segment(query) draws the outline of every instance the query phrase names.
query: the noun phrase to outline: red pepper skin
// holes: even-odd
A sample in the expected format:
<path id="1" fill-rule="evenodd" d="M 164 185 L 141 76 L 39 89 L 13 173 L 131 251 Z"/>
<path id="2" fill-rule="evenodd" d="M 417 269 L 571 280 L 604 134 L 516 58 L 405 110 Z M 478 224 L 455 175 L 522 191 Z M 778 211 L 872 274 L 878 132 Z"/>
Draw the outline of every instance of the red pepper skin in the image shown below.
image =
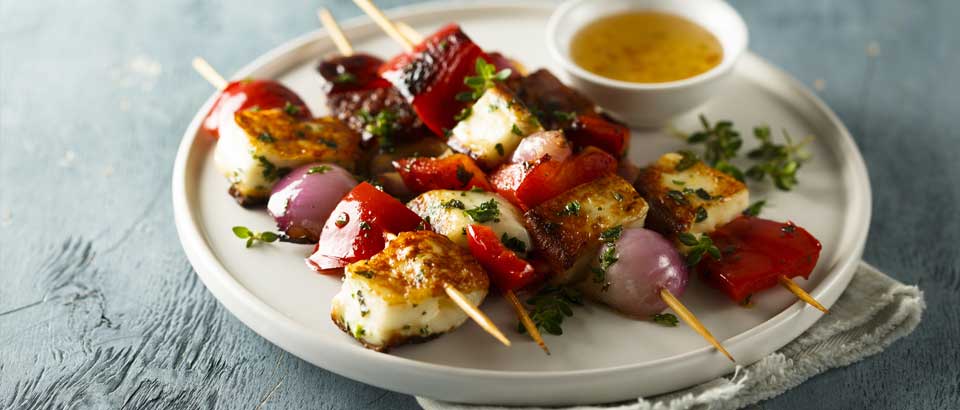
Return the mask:
<path id="1" fill-rule="evenodd" d="M 385 248 L 385 233 L 397 234 L 401 232 L 422 229 L 430 229 L 429 225 L 398 200 L 363 181 L 342 199 L 326 222 L 321 232 L 319 241 L 312 254 L 307 260 L 308 265 L 318 271 L 323 272 L 343 267 L 354 262 L 370 258 Z"/>
<path id="2" fill-rule="evenodd" d="M 442 28 L 415 47 L 412 53 L 394 58 L 381 69 L 381 75 L 393 84 L 407 99 L 426 126 L 438 136 L 444 136 L 456 123 L 455 116 L 466 106 L 465 102 L 457 101 L 456 95 L 469 89 L 464 84 L 464 78 L 475 74 L 475 67 L 477 58 L 487 58 L 482 50 L 454 23 Z"/>
<path id="3" fill-rule="evenodd" d="M 594 146 L 603 150 L 617 158 L 623 157 L 627 150 L 631 131 L 625 126 L 606 120 L 598 115 L 582 114 L 577 116 L 570 128 L 566 130 L 566 135 L 576 147 Z"/>
<path id="4" fill-rule="evenodd" d="M 496 191 L 515 205 L 526 211 L 564 192 L 577 186 L 616 172 L 618 160 L 609 154 L 595 147 L 589 147 L 563 161 L 555 161 L 546 157 L 534 163 L 516 163 L 503 166 L 490 175 L 490 181 Z"/>
<path id="5" fill-rule="evenodd" d="M 393 162 L 394 167 L 398 172 L 409 190 L 416 194 L 436 189 L 467 190 L 474 188 L 479 188 L 489 192 L 493 190 L 487 179 L 485 173 L 476 165 L 475 161 L 465 154 L 456 154 L 441 158 L 421 157 L 404 158 Z"/>
<path id="6" fill-rule="evenodd" d="M 233 121 L 233 117 L 236 112 L 256 107 L 263 109 L 283 108 L 289 103 L 299 108 L 295 114 L 299 118 L 310 118 L 312 115 L 306 105 L 296 93 L 278 82 L 270 80 L 242 80 L 229 83 L 221 93 L 202 123 L 202 128 L 213 136 L 218 137 L 219 127 L 222 121 Z"/>
<path id="7" fill-rule="evenodd" d="M 473 255 L 488 273 L 492 282 L 502 291 L 516 290 L 525 287 L 537 279 L 537 274 L 533 267 L 510 250 L 505 247 L 492 229 L 482 225 L 473 224 L 467 227 L 468 243 L 469 249 Z"/>
<path id="8" fill-rule="evenodd" d="M 324 80 L 323 91 L 327 94 L 336 94 L 351 91 L 369 90 L 393 86 L 379 75 L 379 71 L 384 61 L 377 57 L 362 53 L 358 53 L 350 56 L 337 56 L 323 60 L 316 69 Z"/>
<path id="9" fill-rule="evenodd" d="M 783 223 L 749 216 L 741 216 L 708 235 L 722 252 L 722 258 L 718 261 L 705 255 L 697 267 L 703 279 L 711 285 L 722 290 L 734 301 L 742 302 L 750 295 L 777 285 L 779 276 L 808 278 L 817 263 L 821 249 L 821 243 L 808 232 L 790 222 Z"/>

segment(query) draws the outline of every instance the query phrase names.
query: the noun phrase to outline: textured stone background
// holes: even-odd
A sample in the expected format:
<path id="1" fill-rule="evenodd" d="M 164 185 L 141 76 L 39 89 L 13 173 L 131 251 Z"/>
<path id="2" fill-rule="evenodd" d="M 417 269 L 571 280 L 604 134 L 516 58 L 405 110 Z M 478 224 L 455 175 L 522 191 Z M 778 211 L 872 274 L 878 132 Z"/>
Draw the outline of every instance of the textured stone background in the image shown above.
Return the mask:
<path id="1" fill-rule="evenodd" d="M 323 2 L 341 19 L 360 14 L 350 2 L 292 0 L 267 4 L 261 1 L 0 0 L 0 408 L 273 408 L 280 409 L 417 408 L 412 398 L 356 383 L 300 361 L 263 340 L 221 308 L 194 275 L 177 242 L 171 209 L 170 174 L 178 138 L 211 89 L 189 67 L 190 56 L 203 53 L 216 67 L 236 68 L 287 39 L 317 27 L 313 11 Z M 874 218 L 864 258 L 907 283 L 918 283 L 926 293 L 929 309 L 917 332 L 881 354 L 848 368 L 830 371 L 758 407 L 775 409 L 820 408 L 960 408 L 960 308 L 960 245 L 960 143 L 957 130 L 960 119 L 960 2 L 945 0 L 906 2 L 894 0 L 831 1 L 786 0 L 780 1 L 733 1 L 751 26 L 751 48 L 814 87 L 848 125 L 866 158 L 874 190 Z M 378 1 L 390 8 L 409 1 Z"/>

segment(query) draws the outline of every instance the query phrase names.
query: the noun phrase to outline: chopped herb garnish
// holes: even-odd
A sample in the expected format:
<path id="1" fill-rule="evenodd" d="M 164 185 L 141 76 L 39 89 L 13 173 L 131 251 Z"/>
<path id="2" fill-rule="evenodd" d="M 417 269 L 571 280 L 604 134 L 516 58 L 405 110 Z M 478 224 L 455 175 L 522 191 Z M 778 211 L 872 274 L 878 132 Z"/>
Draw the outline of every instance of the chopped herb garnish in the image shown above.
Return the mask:
<path id="1" fill-rule="evenodd" d="M 381 150 L 385 152 L 392 152 L 395 147 L 392 138 L 394 133 L 398 127 L 395 114 L 389 109 L 382 110 L 375 115 L 364 109 L 357 112 L 364 124 L 364 131 L 369 134 L 377 138 Z"/>
<path id="2" fill-rule="evenodd" d="M 681 205 L 688 205 L 689 202 L 681 191 L 673 190 L 669 190 L 666 195 L 677 203 Z"/>
<path id="3" fill-rule="evenodd" d="M 349 220 L 349 216 L 346 212 L 342 212 L 337 218 L 334 222 L 336 227 L 341 228 L 342 228 L 348 224 Z"/>
<path id="4" fill-rule="evenodd" d="M 493 64 L 489 64 L 482 58 L 477 58 L 475 65 L 476 76 L 464 77 L 464 83 L 473 91 L 468 91 L 460 93 L 455 97 L 459 101 L 472 101 L 481 97 L 486 90 L 494 86 L 495 82 L 507 80 L 512 73 L 511 69 L 503 69 L 496 72 L 496 68 Z"/>
<path id="5" fill-rule="evenodd" d="M 694 192 L 697 196 L 703 200 L 708 201 L 714 199 L 705 189 L 701 188 L 697 188 Z"/>
<path id="6" fill-rule="evenodd" d="M 263 142 L 268 143 L 272 143 L 276 141 L 275 139 L 272 135 L 267 132 L 262 132 L 258 135 L 258 139 Z"/>
<path id="7" fill-rule="evenodd" d="M 558 213 L 558 215 L 563 216 L 575 216 L 579 214 L 581 207 L 580 203 L 575 200 L 568 203 L 564 206 L 563 210 Z"/>
<path id="8" fill-rule="evenodd" d="M 470 189 L 470 192 L 474 192 L 477 193 L 486 192 L 483 188 L 476 186 L 475 186 Z"/>
<path id="9" fill-rule="evenodd" d="M 500 216 L 500 212 L 496 199 L 490 199 L 490 200 L 482 203 L 475 208 L 465 210 L 463 211 L 475 221 L 481 223 L 490 221 L 496 219 Z"/>
<path id="10" fill-rule="evenodd" d="M 325 165 L 321 165 L 319 166 L 315 166 L 308 169 L 307 173 L 308 175 L 313 174 L 323 174 L 333 169 L 329 166 Z"/>
<path id="11" fill-rule="evenodd" d="M 616 241 L 621 237 L 623 229 L 621 225 L 619 225 L 608 229 L 602 232 L 599 239 L 603 242 L 608 243 Z"/>
<path id="12" fill-rule="evenodd" d="M 576 112 L 567 112 L 556 110 L 552 112 L 554 118 L 564 121 L 574 121 L 577 115 Z"/>
<path id="13" fill-rule="evenodd" d="M 523 133 L 521 129 L 515 124 L 513 124 L 512 127 L 511 132 L 515 135 L 519 136 L 523 136 Z"/>
<path id="14" fill-rule="evenodd" d="M 288 114 L 288 115 L 295 116 L 299 115 L 301 113 L 302 109 L 301 107 L 293 104 L 289 101 L 286 101 L 284 106 L 283 108 L 284 112 Z"/>
<path id="15" fill-rule="evenodd" d="M 685 181 L 677 180 L 672 180 L 671 182 L 675 185 L 679 186 L 683 186 L 685 185 Z"/>
<path id="16" fill-rule="evenodd" d="M 766 202 L 765 200 L 761 200 L 754 203 L 747 208 L 743 211 L 743 215 L 750 216 L 758 216 L 761 212 Z"/>
<path id="17" fill-rule="evenodd" d="M 678 323 L 678 318 L 674 315 L 670 313 L 663 313 L 661 314 L 657 314 L 653 315 L 652 320 L 656 323 L 668 327 L 676 327 Z"/>
<path id="18" fill-rule="evenodd" d="M 499 108 L 499 106 L 495 104 L 489 104 L 489 111 L 492 112 L 497 111 Z"/>
<path id="19" fill-rule="evenodd" d="M 796 231 L 796 226 L 791 224 L 789 224 L 782 227 L 781 226 L 781 231 L 785 234 L 792 234 Z"/>
<path id="20" fill-rule="evenodd" d="M 505 151 L 503 146 L 502 143 L 497 143 L 495 146 L 495 148 L 498 153 L 498 155 L 503 156 L 505 155 Z"/>
<path id="21" fill-rule="evenodd" d="M 675 170 L 679 172 L 686 170 L 692 167 L 697 164 L 701 160 L 691 151 L 687 150 L 684 150 L 677 152 L 682 156 L 675 166 Z"/>
<path id="22" fill-rule="evenodd" d="M 472 107 L 468 106 L 462 109 L 454 118 L 455 121 L 461 121 L 466 119 L 470 117 L 472 113 Z"/>
<path id="23" fill-rule="evenodd" d="M 445 202 L 441 202 L 441 206 L 445 208 L 452 208 L 464 210 L 465 208 L 465 204 L 461 201 L 457 199 L 452 199 Z"/>
<path id="24" fill-rule="evenodd" d="M 695 222 L 701 222 L 707 219 L 708 215 L 707 211 L 706 210 L 703 206 L 700 206 L 696 209 L 695 214 Z"/>
<path id="25" fill-rule="evenodd" d="M 260 232 L 255 232 L 244 226 L 235 226 L 231 229 L 234 235 L 241 239 L 246 239 L 245 247 L 249 248 L 257 241 L 268 243 L 274 242 L 279 239 L 279 235 L 273 232 L 268 231 Z"/>
<path id="26" fill-rule="evenodd" d="M 462 186 L 466 186 L 473 178 L 474 174 L 466 170 L 463 164 L 458 164 L 456 170 L 456 176 L 458 180 L 462 185 Z"/>
<path id="27" fill-rule="evenodd" d="M 515 237 L 510 236 L 505 232 L 501 237 L 501 242 L 505 247 L 518 253 L 525 253 L 527 246 L 525 242 Z"/>
<path id="28" fill-rule="evenodd" d="M 525 302 L 532 307 L 530 314 L 531 319 L 538 328 L 552 335 L 563 335 L 562 324 L 565 317 L 573 316 L 573 310 L 571 306 L 583 306 L 583 298 L 579 291 L 572 288 L 548 285 L 540 289 L 537 294 Z M 522 324 L 518 324 L 518 331 L 522 334 L 526 331 Z"/>
<path id="29" fill-rule="evenodd" d="M 708 254 L 716 260 L 721 260 L 721 253 L 719 248 L 713 244 L 713 242 L 709 236 L 705 234 L 701 234 L 699 238 L 691 233 L 683 232 L 678 236 L 678 240 L 684 245 L 688 247 L 686 255 L 686 262 L 688 266 L 695 266 L 700 262 L 704 254 Z"/>
<path id="30" fill-rule="evenodd" d="M 276 167 L 275 165 L 263 156 L 257 156 L 256 158 L 263 168 L 261 173 L 263 177 L 269 181 L 274 181 L 280 178 L 290 171 L 290 169 L 285 167 L 281 168 Z"/>
<path id="31" fill-rule="evenodd" d="M 373 228 L 372 227 L 369 222 L 365 221 L 360 221 L 359 226 L 361 230 L 370 230 Z"/>
<path id="32" fill-rule="evenodd" d="M 369 270 L 358 270 L 354 273 L 365 278 L 369 279 L 373 278 L 374 274 L 374 272 Z"/>
<path id="33" fill-rule="evenodd" d="M 334 78 L 333 82 L 338 84 L 356 83 L 357 79 L 355 75 L 349 72 L 344 72 L 339 74 Z"/>

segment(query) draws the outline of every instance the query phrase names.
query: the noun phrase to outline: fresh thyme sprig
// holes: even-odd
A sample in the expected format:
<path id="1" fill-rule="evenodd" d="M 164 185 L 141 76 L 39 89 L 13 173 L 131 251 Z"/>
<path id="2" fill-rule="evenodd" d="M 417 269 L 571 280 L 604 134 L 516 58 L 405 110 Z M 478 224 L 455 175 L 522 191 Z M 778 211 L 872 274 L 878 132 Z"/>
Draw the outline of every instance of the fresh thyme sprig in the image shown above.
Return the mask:
<path id="1" fill-rule="evenodd" d="M 497 72 L 495 66 L 486 62 L 483 58 L 477 58 L 475 65 L 476 75 L 465 77 L 463 82 L 473 91 L 465 91 L 456 95 L 456 100 L 465 102 L 474 101 L 480 98 L 486 90 L 494 86 L 496 81 L 503 81 L 510 77 L 512 71 L 508 67 Z"/>
<path id="2" fill-rule="evenodd" d="M 270 231 L 258 232 L 251 231 L 249 228 L 242 226 L 235 226 L 231 229 L 237 238 L 246 239 L 245 247 L 249 248 L 257 241 L 268 243 L 274 242 L 279 239 L 279 235 Z"/>
<path id="3" fill-rule="evenodd" d="M 777 144 L 772 141 L 772 134 L 768 126 L 754 127 L 754 136 L 761 142 L 761 146 L 748 152 L 747 157 L 760 162 L 747 169 L 746 175 L 755 180 L 762 181 L 766 176 L 770 176 L 775 186 L 781 190 L 790 191 L 798 182 L 796 174 L 802 164 L 810 158 L 809 154 L 802 149 L 810 139 L 805 140 L 795 144 L 786 129 L 782 130 L 786 144 Z"/>
<path id="4" fill-rule="evenodd" d="M 687 142 L 691 144 L 704 144 L 705 148 L 703 159 L 709 165 L 742 181 L 744 174 L 740 169 L 729 162 L 737 156 L 743 142 L 739 132 L 734 129 L 731 121 L 725 120 L 719 121 L 712 125 L 702 113 L 699 118 L 703 127 L 702 131 L 695 132 L 687 137 Z"/>
<path id="5" fill-rule="evenodd" d="M 717 260 L 721 260 L 721 252 L 719 248 L 715 246 L 711 238 L 705 234 L 701 234 L 699 238 L 691 233 L 683 232 L 678 237 L 680 242 L 688 247 L 686 255 L 686 262 L 688 266 L 695 266 L 700 262 L 706 253 Z"/>
<path id="6" fill-rule="evenodd" d="M 562 324 L 565 318 L 573 315 L 573 310 L 571 306 L 583 306 L 583 295 L 575 289 L 561 286 L 547 286 L 542 288 L 537 294 L 525 302 L 532 307 L 530 316 L 537 328 L 554 335 L 563 335 Z M 518 326 L 519 333 L 526 333 L 525 329 L 521 322 Z"/>

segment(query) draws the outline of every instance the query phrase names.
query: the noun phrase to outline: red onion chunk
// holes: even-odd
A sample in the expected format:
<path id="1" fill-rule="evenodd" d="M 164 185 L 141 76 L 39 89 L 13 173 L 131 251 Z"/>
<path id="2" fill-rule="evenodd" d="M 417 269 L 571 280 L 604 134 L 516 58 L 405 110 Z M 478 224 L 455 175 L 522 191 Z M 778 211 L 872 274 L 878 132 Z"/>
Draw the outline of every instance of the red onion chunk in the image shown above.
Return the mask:
<path id="1" fill-rule="evenodd" d="M 678 297 L 684 292 L 688 282 L 688 270 L 683 259 L 673 244 L 654 231 L 638 228 L 623 229 L 619 240 L 614 243 L 617 261 L 608 267 L 600 284 L 589 278 L 583 285 L 585 293 L 594 300 L 605 304 L 626 315 L 640 319 L 648 319 L 653 315 L 661 312 L 668 307 L 659 295 L 661 289 L 665 288 Z M 609 284 L 605 290 L 603 284 Z"/>
<path id="2" fill-rule="evenodd" d="M 334 164 L 314 163 L 299 167 L 288 174 L 274 186 L 267 207 L 268 211 L 274 218 L 278 227 L 293 242 L 311 243 L 317 241 L 326 221 L 341 199 L 357 185 L 357 181 L 351 173 Z"/>
<path id="3" fill-rule="evenodd" d="M 542 131 L 530 135 L 522 139 L 512 156 L 511 162 L 515 163 L 520 162 L 533 162 L 541 159 L 548 154 L 552 160 L 561 161 L 572 155 L 571 147 L 561 131 Z"/>

